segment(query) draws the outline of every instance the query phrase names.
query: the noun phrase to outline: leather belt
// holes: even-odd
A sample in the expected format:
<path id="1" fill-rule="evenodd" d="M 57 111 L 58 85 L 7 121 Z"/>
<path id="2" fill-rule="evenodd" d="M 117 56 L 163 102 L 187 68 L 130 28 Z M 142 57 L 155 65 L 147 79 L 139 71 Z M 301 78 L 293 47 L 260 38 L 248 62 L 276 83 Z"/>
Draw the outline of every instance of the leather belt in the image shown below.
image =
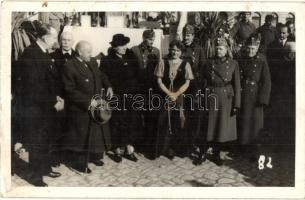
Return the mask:
<path id="1" fill-rule="evenodd" d="M 209 84 L 208 88 L 209 87 L 224 87 L 232 84 L 230 83 L 232 82 L 227 82 L 225 83 L 213 83 Z"/>

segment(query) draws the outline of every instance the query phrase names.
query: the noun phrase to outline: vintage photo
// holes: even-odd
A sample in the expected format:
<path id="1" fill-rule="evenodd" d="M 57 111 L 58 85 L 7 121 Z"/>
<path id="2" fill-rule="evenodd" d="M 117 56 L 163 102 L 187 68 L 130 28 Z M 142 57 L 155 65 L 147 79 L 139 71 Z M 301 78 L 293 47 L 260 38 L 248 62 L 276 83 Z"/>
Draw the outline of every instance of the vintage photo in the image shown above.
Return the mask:
<path id="1" fill-rule="evenodd" d="M 277 10 L 263 11 L 257 10 L 221 11 L 174 11 L 170 10 L 150 11 L 70 11 L 44 12 L 33 10 L 11 12 L 11 43 L 10 78 L 11 84 L 10 119 L 10 180 L 11 188 L 25 187 L 33 189 L 43 187 L 141 187 L 145 188 L 180 187 L 258 188 L 273 187 L 296 188 L 296 139 L 296 43 L 299 39 L 297 22 L 298 16 L 294 10 Z"/>

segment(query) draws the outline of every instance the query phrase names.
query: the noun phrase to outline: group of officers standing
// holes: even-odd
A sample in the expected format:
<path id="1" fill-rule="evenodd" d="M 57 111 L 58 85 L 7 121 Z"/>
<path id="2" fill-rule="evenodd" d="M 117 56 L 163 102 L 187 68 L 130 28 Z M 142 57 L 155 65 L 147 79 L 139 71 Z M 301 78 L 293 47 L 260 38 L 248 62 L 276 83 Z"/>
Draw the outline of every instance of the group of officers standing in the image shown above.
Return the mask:
<path id="1" fill-rule="evenodd" d="M 205 51 L 196 41 L 194 26 L 187 24 L 183 30 L 183 40 L 172 40 L 169 46 L 169 54 L 161 59 L 160 50 L 153 46 L 155 35 L 154 30 L 144 30 L 143 35 L 143 42 L 131 48 L 126 48 L 131 39 L 122 34 L 114 34 L 107 55 L 102 57 L 99 64 L 91 55 L 92 45 L 86 41 L 79 41 L 73 51 L 74 37 L 69 31 L 60 34 L 60 48 L 51 53 L 47 53 L 57 40 L 58 34 L 54 28 L 45 24 L 37 25 L 37 40 L 25 49 L 20 59 L 15 79 L 17 87 L 16 97 L 20 103 L 22 127 L 22 142 L 30 154 L 30 164 L 37 179 L 35 185 L 46 186 L 41 176 L 59 177 L 61 173 L 52 171 L 51 164 L 58 164 L 58 152 L 66 152 L 64 160 L 72 169 L 89 174 L 88 161 L 98 166 L 105 165 L 102 161 L 105 152 L 112 150 L 108 157 L 119 163 L 125 158 L 134 162 L 138 160 L 135 150 L 152 159 L 162 155 L 172 159 L 176 156 L 189 156 L 195 152 L 193 163 L 198 166 L 205 161 L 208 147 L 213 147 L 213 160 L 218 166 L 223 164 L 220 153 L 225 144 L 236 141 L 243 147 L 243 151 L 253 151 L 252 145 L 264 126 L 264 107 L 269 104 L 270 96 L 282 100 L 270 113 L 268 120 L 273 124 L 293 123 L 292 116 L 278 110 L 287 102 L 290 109 L 294 110 L 294 60 L 293 41 L 288 39 L 288 27 L 282 24 L 277 27 L 273 40 L 268 45 L 262 43 L 272 28 L 259 28 L 268 31 L 260 33 L 263 38 L 258 37 L 255 30 L 249 34 L 252 25 L 246 20 L 248 13 L 243 13 L 246 17 L 234 27 L 229 35 L 240 35 L 242 47 L 239 52 L 230 57 L 230 40 L 220 30 L 219 37 L 215 38 L 215 57 L 207 58 Z M 131 102 L 123 102 L 124 94 L 142 94 L 148 101 L 149 89 L 169 101 L 176 102 L 178 109 L 172 109 L 164 107 L 159 110 L 134 110 Z M 118 109 L 112 111 L 110 122 L 99 124 L 88 114 L 89 106 L 96 106 L 98 102 L 92 99 L 93 95 L 100 94 L 102 90 L 106 91 L 105 99 L 118 98 Z M 189 94 L 198 97 L 198 90 L 208 92 L 209 96 L 204 110 L 198 109 L 199 100 L 195 98 L 194 105 L 182 96 Z M 271 80 L 281 88 L 271 93 Z M 281 87 L 284 78 L 290 85 L 284 92 Z M 51 151 L 57 155 L 55 160 L 49 157 Z M 279 114 L 290 118 L 281 118 L 271 117 Z M 291 76 L 287 80 L 283 76 Z"/>

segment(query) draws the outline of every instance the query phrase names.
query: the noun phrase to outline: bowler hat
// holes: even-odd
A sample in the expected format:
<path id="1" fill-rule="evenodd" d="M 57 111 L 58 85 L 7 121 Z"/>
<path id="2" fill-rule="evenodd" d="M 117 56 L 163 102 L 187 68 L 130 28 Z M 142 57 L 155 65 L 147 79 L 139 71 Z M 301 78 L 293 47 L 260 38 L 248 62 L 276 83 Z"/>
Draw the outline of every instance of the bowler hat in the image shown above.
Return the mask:
<path id="1" fill-rule="evenodd" d="M 130 38 L 125 36 L 124 34 L 116 34 L 114 35 L 113 36 L 112 41 L 110 43 L 112 47 L 122 46 L 125 45 L 130 42 Z"/>

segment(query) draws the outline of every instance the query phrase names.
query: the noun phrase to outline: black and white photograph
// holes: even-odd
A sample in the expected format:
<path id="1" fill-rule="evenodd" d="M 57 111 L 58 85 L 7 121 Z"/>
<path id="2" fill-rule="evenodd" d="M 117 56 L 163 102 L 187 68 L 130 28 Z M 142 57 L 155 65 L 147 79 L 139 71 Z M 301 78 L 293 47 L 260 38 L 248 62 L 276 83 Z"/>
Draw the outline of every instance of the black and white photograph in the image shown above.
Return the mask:
<path id="1" fill-rule="evenodd" d="M 10 66 L 7 71 L 10 75 L 9 115 L 2 123 L 10 123 L 9 130 L 1 132 L 9 137 L 10 157 L 7 171 L 11 188 L 72 187 L 123 188 L 173 188 L 177 187 L 200 188 L 263 188 L 270 187 L 294 189 L 300 180 L 304 187 L 304 177 L 298 176 L 296 168 L 296 145 L 298 140 L 296 121 L 297 68 L 296 55 L 303 57 L 304 52 L 297 53 L 297 43 L 303 35 L 295 34 L 304 27 L 298 26 L 296 9 L 270 9 L 262 11 L 258 9 L 243 9 L 232 11 L 223 4 L 222 10 L 177 11 L 162 9 L 155 11 L 136 9 L 117 11 L 84 10 L 46 11 L 31 9 L 10 12 L 9 44 Z M 43 8 L 52 2 L 40 2 Z M 202 192 L 201 198 L 206 198 Z"/>

